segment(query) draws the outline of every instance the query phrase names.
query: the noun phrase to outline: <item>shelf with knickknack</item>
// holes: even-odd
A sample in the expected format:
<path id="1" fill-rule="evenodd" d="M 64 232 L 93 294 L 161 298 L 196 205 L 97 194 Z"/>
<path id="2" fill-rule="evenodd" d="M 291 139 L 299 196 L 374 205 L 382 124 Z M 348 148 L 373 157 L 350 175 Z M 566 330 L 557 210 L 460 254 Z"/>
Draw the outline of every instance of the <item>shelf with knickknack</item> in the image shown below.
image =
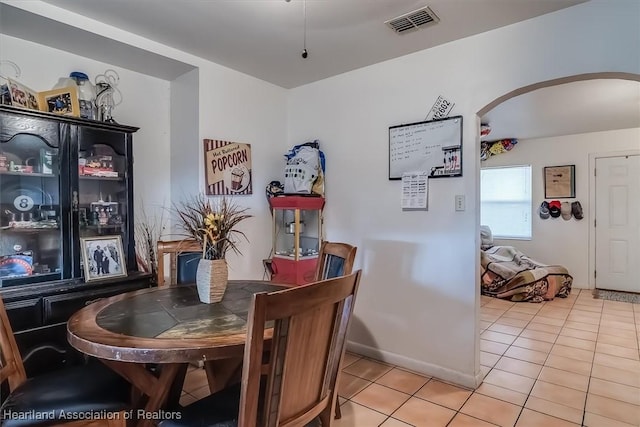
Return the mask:
<path id="1" fill-rule="evenodd" d="M 0 295 L 4 301 L 12 324 L 21 325 L 15 333 L 29 376 L 65 364 L 75 363 L 77 355 L 68 348 L 66 340 L 66 319 L 88 301 L 150 286 L 149 275 L 138 271 L 134 253 L 133 198 L 133 135 L 138 128 L 0 105 Z M 93 254 L 96 244 L 104 245 L 105 258 L 111 265 L 95 268 Z"/>

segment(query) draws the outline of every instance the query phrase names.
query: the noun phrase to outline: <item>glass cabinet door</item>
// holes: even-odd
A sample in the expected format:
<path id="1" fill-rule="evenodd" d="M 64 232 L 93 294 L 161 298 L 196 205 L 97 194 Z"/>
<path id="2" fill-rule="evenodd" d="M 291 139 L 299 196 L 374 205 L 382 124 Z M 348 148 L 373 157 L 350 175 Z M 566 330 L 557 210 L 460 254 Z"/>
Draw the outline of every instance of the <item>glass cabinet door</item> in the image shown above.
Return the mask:
<path id="1" fill-rule="evenodd" d="M 80 238 L 80 251 L 85 253 L 80 258 L 80 270 L 77 274 L 95 279 L 121 273 L 127 262 L 128 244 L 128 207 L 127 144 L 127 135 L 123 133 L 89 128 L 82 128 L 79 133 L 78 166 L 77 224 Z M 95 254 L 101 254 L 100 258 Z M 88 265 L 84 265 L 85 259 Z"/>
<path id="2" fill-rule="evenodd" d="M 58 124 L 53 122 L 38 122 L 40 137 L 29 131 L 28 126 L 11 134 L 11 127 L 2 122 L 4 128 L 0 148 L 0 287 L 62 279 L 65 274 L 62 261 L 65 248 L 61 232 L 62 218 L 69 213 L 60 197 L 61 178 L 60 173 L 61 151 L 59 145 L 59 136 Z M 66 177 L 62 180 L 68 184 Z"/>

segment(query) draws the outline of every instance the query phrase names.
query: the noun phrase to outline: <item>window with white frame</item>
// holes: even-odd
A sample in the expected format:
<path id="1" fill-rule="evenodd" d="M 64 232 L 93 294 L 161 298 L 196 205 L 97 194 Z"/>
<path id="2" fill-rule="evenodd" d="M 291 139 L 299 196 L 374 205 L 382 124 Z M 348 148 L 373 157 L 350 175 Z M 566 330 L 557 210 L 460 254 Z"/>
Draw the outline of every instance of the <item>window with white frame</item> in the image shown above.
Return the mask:
<path id="1" fill-rule="evenodd" d="M 532 201 L 531 178 L 531 165 L 511 166 L 487 168 L 481 169 L 481 190 L 480 194 L 481 208 L 481 224 L 489 226 L 494 238 L 530 240 L 532 235 Z"/>

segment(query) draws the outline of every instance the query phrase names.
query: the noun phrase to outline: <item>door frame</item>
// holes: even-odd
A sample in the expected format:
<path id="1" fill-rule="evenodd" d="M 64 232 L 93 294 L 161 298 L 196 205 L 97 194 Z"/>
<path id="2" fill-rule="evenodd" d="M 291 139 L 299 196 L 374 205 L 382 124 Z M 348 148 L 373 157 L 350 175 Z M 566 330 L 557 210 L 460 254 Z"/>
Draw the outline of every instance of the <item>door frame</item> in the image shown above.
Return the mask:
<path id="1" fill-rule="evenodd" d="M 626 150 L 620 151 L 589 153 L 589 204 L 587 220 L 590 221 L 589 228 L 589 236 L 588 289 L 595 289 L 596 282 L 595 278 L 596 256 L 596 228 L 594 224 L 596 212 L 596 178 L 595 173 L 596 163 L 596 159 L 601 158 L 620 157 L 634 155 L 640 155 L 640 150 Z"/>

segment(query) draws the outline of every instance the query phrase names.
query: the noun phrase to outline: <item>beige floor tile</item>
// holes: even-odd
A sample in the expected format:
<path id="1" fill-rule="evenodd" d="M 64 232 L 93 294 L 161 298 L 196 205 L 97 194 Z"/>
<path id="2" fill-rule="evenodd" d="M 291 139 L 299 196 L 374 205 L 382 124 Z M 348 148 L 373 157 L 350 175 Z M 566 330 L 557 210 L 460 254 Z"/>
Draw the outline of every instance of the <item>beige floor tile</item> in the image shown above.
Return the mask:
<path id="1" fill-rule="evenodd" d="M 584 427 L 638 427 L 630 424 L 608 418 L 595 414 L 588 412 L 584 413 L 584 419 L 583 423 Z"/>
<path id="2" fill-rule="evenodd" d="M 447 427 L 494 427 L 495 424 L 488 423 L 479 419 L 471 417 L 462 413 L 458 413 L 448 425 Z"/>
<path id="3" fill-rule="evenodd" d="M 530 322 L 527 320 L 517 319 L 513 319 L 509 317 L 502 317 L 495 321 L 497 323 L 501 325 L 516 326 L 514 327 L 520 328 L 524 328 Z"/>
<path id="4" fill-rule="evenodd" d="M 377 379 L 392 369 L 393 366 L 375 361 L 370 359 L 362 358 L 343 369 L 344 372 L 372 381 Z"/>
<path id="5" fill-rule="evenodd" d="M 333 427 L 352 427 L 379 426 L 387 417 L 386 415 L 355 403 L 351 401 L 346 401 L 341 407 L 342 418 L 333 420 Z"/>
<path id="6" fill-rule="evenodd" d="M 524 408 L 516 424 L 516 427 L 571 427 L 580 426 L 580 424 L 576 424 L 534 411 Z"/>
<path id="7" fill-rule="evenodd" d="M 544 363 L 545 366 L 549 366 L 558 369 L 576 373 L 582 375 L 589 375 L 591 370 L 592 365 L 591 361 L 582 361 L 552 354 L 551 353 Z"/>
<path id="8" fill-rule="evenodd" d="M 599 327 L 600 326 L 591 324 L 571 321 L 567 321 L 564 325 L 565 328 L 569 328 L 579 330 L 587 331 L 591 332 L 595 332 L 597 333 L 599 329 Z"/>
<path id="9" fill-rule="evenodd" d="M 493 323 L 494 322 L 492 322 L 481 320 L 480 323 L 480 328 L 481 330 L 485 330 L 490 327 Z"/>
<path id="10" fill-rule="evenodd" d="M 569 309 L 551 308 L 542 308 L 537 314 L 541 316 L 552 318 L 561 319 L 566 319 L 571 311 Z"/>
<path id="11" fill-rule="evenodd" d="M 589 385 L 589 393 L 626 402 L 640 407 L 640 388 L 630 386 L 604 380 L 597 378 L 591 378 Z"/>
<path id="12" fill-rule="evenodd" d="M 505 344 L 509 344 L 513 343 L 516 338 L 515 336 L 508 334 L 493 331 L 489 330 L 482 333 L 480 336 L 481 339 L 497 342 Z"/>
<path id="13" fill-rule="evenodd" d="M 480 341 L 480 350 L 483 351 L 495 354 L 502 355 L 509 347 L 508 345 L 482 339 Z"/>
<path id="14" fill-rule="evenodd" d="M 637 334 L 636 332 L 632 330 L 620 329 L 615 327 L 605 326 L 601 325 L 599 331 L 599 335 L 609 335 L 624 338 L 631 339 L 636 338 Z"/>
<path id="15" fill-rule="evenodd" d="M 451 419 L 455 416 L 456 412 L 452 410 L 430 402 L 414 397 L 412 397 L 393 414 L 393 417 L 402 421 L 418 427 L 426 426 L 431 427 L 443 427 L 447 425 Z"/>
<path id="16" fill-rule="evenodd" d="M 346 352 L 343 359 L 342 366 L 343 369 L 348 366 L 362 358 L 362 356 L 347 352 Z"/>
<path id="17" fill-rule="evenodd" d="M 482 377 L 483 380 L 488 374 L 492 368 L 492 367 L 482 365 L 480 366 L 480 370 Z"/>
<path id="18" fill-rule="evenodd" d="M 573 313 L 567 317 L 567 321 L 588 324 L 596 325 L 600 324 L 600 314 L 595 313 L 591 315 L 586 314 L 584 315 Z"/>
<path id="19" fill-rule="evenodd" d="M 523 406 L 527 398 L 527 394 L 521 393 L 508 389 L 484 382 L 474 391 L 477 393 L 520 406 Z"/>
<path id="20" fill-rule="evenodd" d="M 570 358 L 578 360 L 592 362 L 594 355 L 593 351 L 579 349 L 571 347 L 555 344 L 551 350 L 551 354 Z"/>
<path id="21" fill-rule="evenodd" d="M 569 371 L 561 370 L 547 366 L 543 368 L 538 378 L 539 380 L 585 392 L 587 391 L 589 384 L 589 376 L 577 374 Z"/>
<path id="22" fill-rule="evenodd" d="M 460 408 L 472 393 L 470 390 L 465 389 L 435 380 L 431 380 L 415 393 L 415 397 L 417 397 L 458 411 Z"/>
<path id="23" fill-rule="evenodd" d="M 597 342 L 629 348 L 638 349 L 638 340 L 634 338 L 626 338 L 609 335 L 604 334 L 600 334 L 597 338 Z"/>
<path id="24" fill-rule="evenodd" d="M 494 323 L 486 329 L 490 330 L 488 331 L 492 331 L 513 335 L 519 335 L 523 330 L 523 328 L 519 327 L 511 326 Z"/>
<path id="25" fill-rule="evenodd" d="M 460 410 L 461 413 L 501 426 L 513 426 L 516 421 L 521 410 L 521 407 L 516 405 L 489 397 L 478 393 L 474 393 Z"/>
<path id="26" fill-rule="evenodd" d="M 501 370 L 531 378 L 536 379 L 538 376 L 542 368 L 542 365 L 503 356 L 498 362 L 495 366 L 495 368 Z"/>
<path id="27" fill-rule="evenodd" d="M 376 383 L 395 389 L 404 393 L 413 394 L 423 386 L 430 378 L 397 368 L 394 368 L 376 380 Z"/>
<path id="28" fill-rule="evenodd" d="M 480 364 L 486 366 L 492 367 L 497 363 L 501 356 L 499 355 L 483 351 L 481 351 L 480 354 Z"/>
<path id="29" fill-rule="evenodd" d="M 393 418 L 388 418 L 385 422 L 380 425 L 380 427 L 411 427 L 411 425 L 398 420 Z"/>
<path id="30" fill-rule="evenodd" d="M 571 311 L 576 312 L 585 312 L 583 311 L 590 312 L 594 312 L 601 313 L 602 311 L 602 307 L 600 306 L 595 306 L 580 304 L 576 303 Z"/>
<path id="31" fill-rule="evenodd" d="M 385 414 L 390 415 L 411 397 L 409 394 L 403 393 L 393 389 L 373 383 L 350 398 L 351 401 Z"/>
<path id="32" fill-rule="evenodd" d="M 549 317 L 538 315 L 531 320 L 532 323 L 538 323 L 561 327 L 565 323 L 565 319 L 560 319 Z"/>
<path id="33" fill-rule="evenodd" d="M 561 326 L 542 324 L 544 323 L 531 323 L 524 329 L 527 330 L 532 330 L 544 332 L 552 334 L 558 334 L 562 328 Z"/>
<path id="34" fill-rule="evenodd" d="M 553 343 L 541 341 L 536 340 L 522 337 L 518 337 L 513 343 L 512 345 L 528 349 L 546 353 L 549 353 L 552 347 L 553 347 Z"/>
<path id="35" fill-rule="evenodd" d="M 623 347 L 616 345 L 609 344 L 601 342 L 598 342 L 595 349 L 596 353 L 602 353 L 635 360 L 640 360 L 639 353 L 637 348 L 631 348 Z"/>
<path id="36" fill-rule="evenodd" d="M 520 338 L 526 338 L 546 342 L 550 343 L 554 343 L 559 336 L 556 334 L 541 331 L 526 329 L 520 334 Z"/>
<path id="37" fill-rule="evenodd" d="M 603 306 L 603 310 L 605 311 L 609 310 L 620 311 L 633 311 L 633 304 L 626 302 L 616 301 L 604 300 Z"/>
<path id="38" fill-rule="evenodd" d="M 513 311 L 509 310 L 502 315 L 502 318 L 509 318 L 522 320 L 529 321 L 534 317 L 534 314 L 522 313 L 523 312 Z"/>
<path id="39" fill-rule="evenodd" d="M 601 317 L 601 321 L 606 322 L 610 321 L 626 323 L 634 323 L 634 317 L 632 312 L 603 312 Z"/>
<path id="40" fill-rule="evenodd" d="M 636 426 L 640 425 L 640 407 L 624 402 L 588 393 L 585 410 L 592 413 Z"/>
<path id="41" fill-rule="evenodd" d="M 568 337 L 577 338 L 585 340 L 596 341 L 599 335 L 595 332 L 586 331 L 574 329 L 567 327 L 563 327 L 560 333 L 560 336 L 564 336 Z"/>
<path id="42" fill-rule="evenodd" d="M 559 404 L 580 410 L 583 410 L 587 393 L 557 385 L 538 380 L 533 387 L 530 395 Z"/>
<path id="43" fill-rule="evenodd" d="M 369 381 L 344 372 L 344 371 L 338 376 L 338 395 L 348 399 L 354 395 L 362 390 L 366 387 L 372 383 Z"/>
<path id="44" fill-rule="evenodd" d="M 636 331 L 635 324 L 631 322 L 607 321 L 605 320 L 599 323 L 601 328 L 610 329 L 608 328 L 614 329 L 631 331 L 635 332 Z"/>
<path id="45" fill-rule="evenodd" d="M 500 317 L 497 315 L 485 313 L 481 313 L 480 317 L 481 321 L 490 322 L 492 323 L 498 319 Z"/>
<path id="46" fill-rule="evenodd" d="M 578 338 L 571 337 L 560 335 L 555 343 L 558 344 L 590 351 L 595 351 L 596 342 L 595 341 Z"/>
<path id="47" fill-rule="evenodd" d="M 541 310 L 544 306 L 543 304 L 526 304 L 516 303 L 514 306 L 509 309 L 509 311 L 516 311 L 524 313 L 533 314 L 535 314 Z"/>
<path id="48" fill-rule="evenodd" d="M 568 421 L 580 425 L 582 422 L 583 414 L 583 410 L 569 407 L 552 401 L 543 399 L 535 396 L 529 396 L 525 405 L 526 408 L 548 415 Z"/>
<path id="49" fill-rule="evenodd" d="M 484 382 L 486 383 L 505 388 L 521 393 L 528 394 L 531 390 L 532 387 L 536 380 L 531 378 L 509 372 L 494 369 L 485 377 Z"/>
<path id="50" fill-rule="evenodd" d="M 492 308 L 489 303 L 481 308 L 481 313 L 494 315 L 501 316 L 506 312 L 508 308 Z"/>
<path id="51" fill-rule="evenodd" d="M 527 361 L 532 363 L 543 364 L 547 358 L 547 354 L 545 353 L 527 349 L 519 347 L 511 346 L 504 354 L 505 356 L 521 360 Z"/>
<path id="52" fill-rule="evenodd" d="M 630 359 L 596 352 L 594 358 L 593 363 L 601 365 L 608 366 L 633 372 L 640 372 L 640 361 Z"/>
<path id="53" fill-rule="evenodd" d="M 591 378 L 597 378 L 630 386 L 640 388 L 640 371 L 636 372 L 621 369 L 614 367 L 594 364 L 591 373 Z"/>

